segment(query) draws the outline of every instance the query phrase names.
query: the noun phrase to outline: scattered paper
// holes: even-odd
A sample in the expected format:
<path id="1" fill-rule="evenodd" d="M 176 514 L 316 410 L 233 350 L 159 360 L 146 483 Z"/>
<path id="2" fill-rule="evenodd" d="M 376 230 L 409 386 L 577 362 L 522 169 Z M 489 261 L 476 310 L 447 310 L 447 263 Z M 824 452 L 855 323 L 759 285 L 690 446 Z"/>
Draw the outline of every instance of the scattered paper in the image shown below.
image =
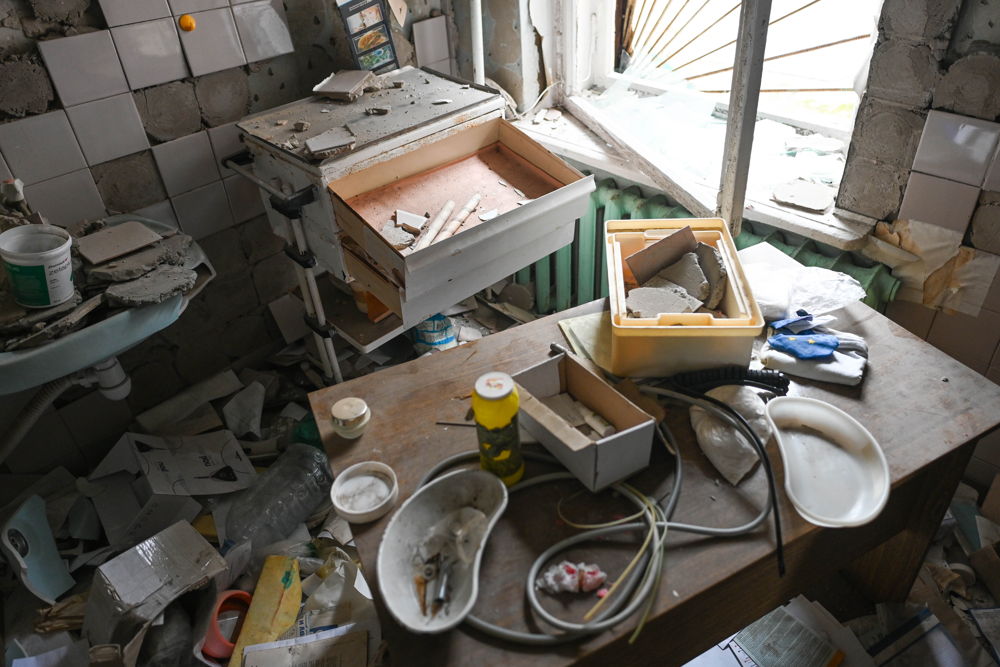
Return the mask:
<path id="1" fill-rule="evenodd" d="M 223 414 L 227 427 L 238 437 L 252 435 L 259 440 L 261 433 L 261 419 L 266 391 L 262 384 L 255 381 L 234 396 L 223 408 Z"/>
<path id="2" fill-rule="evenodd" d="M 347 666 L 368 664 L 367 632 L 353 630 L 354 626 L 350 625 L 296 638 L 245 647 L 243 663 L 244 667 L 312 667 L 316 665 Z"/>

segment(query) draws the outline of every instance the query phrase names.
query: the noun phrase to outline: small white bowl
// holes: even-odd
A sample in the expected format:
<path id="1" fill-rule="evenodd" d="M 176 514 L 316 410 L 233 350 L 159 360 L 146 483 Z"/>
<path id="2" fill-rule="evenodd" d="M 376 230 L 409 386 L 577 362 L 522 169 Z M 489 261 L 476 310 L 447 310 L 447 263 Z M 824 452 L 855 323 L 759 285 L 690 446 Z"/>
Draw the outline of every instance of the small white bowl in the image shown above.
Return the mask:
<path id="1" fill-rule="evenodd" d="M 350 523 L 365 523 L 373 521 L 385 515 L 395 504 L 398 498 L 399 489 L 396 475 L 392 468 L 383 463 L 375 461 L 365 461 L 349 467 L 336 476 L 330 492 L 331 500 L 338 514 Z"/>

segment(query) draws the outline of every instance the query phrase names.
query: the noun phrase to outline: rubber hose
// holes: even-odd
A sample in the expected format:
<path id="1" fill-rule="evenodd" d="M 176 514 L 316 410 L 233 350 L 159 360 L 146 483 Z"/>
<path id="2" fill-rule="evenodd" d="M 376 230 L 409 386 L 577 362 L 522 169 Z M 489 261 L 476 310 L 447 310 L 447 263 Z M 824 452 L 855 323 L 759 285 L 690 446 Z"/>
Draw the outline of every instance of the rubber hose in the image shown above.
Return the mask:
<path id="1" fill-rule="evenodd" d="M 3 464 L 6 459 L 16 448 L 42 415 L 53 403 L 58 397 L 74 384 L 70 376 L 65 376 L 45 384 L 38 390 L 18 416 L 5 437 L 0 443 L 0 464 Z"/>

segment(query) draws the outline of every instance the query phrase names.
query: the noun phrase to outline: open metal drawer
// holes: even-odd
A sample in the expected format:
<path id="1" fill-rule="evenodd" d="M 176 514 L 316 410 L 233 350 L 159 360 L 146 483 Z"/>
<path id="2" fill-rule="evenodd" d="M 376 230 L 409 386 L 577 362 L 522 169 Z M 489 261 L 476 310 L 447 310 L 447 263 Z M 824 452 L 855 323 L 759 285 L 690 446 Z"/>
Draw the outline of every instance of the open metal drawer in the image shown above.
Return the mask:
<path id="1" fill-rule="evenodd" d="M 573 241 L 576 219 L 585 212 L 590 194 L 595 188 L 593 176 L 584 176 L 502 119 L 493 119 L 331 182 L 328 187 L 343 246 L 346 270 L 402 319 L 407 328 L 557 250 Z M 450 199 L 458 210 L 474 193 L 483 197 L 479 208 L 455 235 L 417 251 L 395 249 L 379 232 L 397 209 L 434 215 Z M 482 222 L 477 213 L 497 209 L 497 217 Z"/>

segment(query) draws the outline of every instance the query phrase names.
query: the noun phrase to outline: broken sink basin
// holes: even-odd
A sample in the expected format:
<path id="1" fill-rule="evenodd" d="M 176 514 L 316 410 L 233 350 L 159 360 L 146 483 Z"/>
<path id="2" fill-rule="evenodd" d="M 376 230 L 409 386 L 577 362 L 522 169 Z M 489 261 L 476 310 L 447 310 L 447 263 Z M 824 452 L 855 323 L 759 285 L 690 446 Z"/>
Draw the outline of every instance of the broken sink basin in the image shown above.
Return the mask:
<path id="1" fill-rule="evenodd" d="M 186 294 L 174 296 L 158 304 L 128 309 L 36 348 L 0 353 L 0 395 L 20 392 L 90 367 L 102 361 L 120 354 L 176 321 L 189 303 L 215 275 L 215 271 L 205 254 L 196 243 L 192 243 L 184 267 L 195 271 L 200 275 L 194 288 Z M 161 233 L 175 232 L 177 228 L 165 223 L 134 215 L 117 215 L 105 219 L 110 227 L 134 219 Z"/>
<path id="2" fill-rule="evenodd" d="M 447 474 L 419 489 L 400 507 L 385 529 L 377 556 L 378 583 L 385 604 L 393 617 L 408 630 L 420 633 L 439 633 L 457 626 L 471 611 L 477 599 L 480 564 L 485 544 L 494 526 L 506 507 L 508 494 L 504 483 L 494 474 L 479 470 L 463 470 Z M 424 571 L 428 556 L 444 553 L 448 562 L 448 602 L 432 613 L 432 589 L 441 579 L 428 583 L 424 599 L 427 613 L 423 613 L 414 576 Z M 447 568 L 439 567 L 437 576 Z"/>

